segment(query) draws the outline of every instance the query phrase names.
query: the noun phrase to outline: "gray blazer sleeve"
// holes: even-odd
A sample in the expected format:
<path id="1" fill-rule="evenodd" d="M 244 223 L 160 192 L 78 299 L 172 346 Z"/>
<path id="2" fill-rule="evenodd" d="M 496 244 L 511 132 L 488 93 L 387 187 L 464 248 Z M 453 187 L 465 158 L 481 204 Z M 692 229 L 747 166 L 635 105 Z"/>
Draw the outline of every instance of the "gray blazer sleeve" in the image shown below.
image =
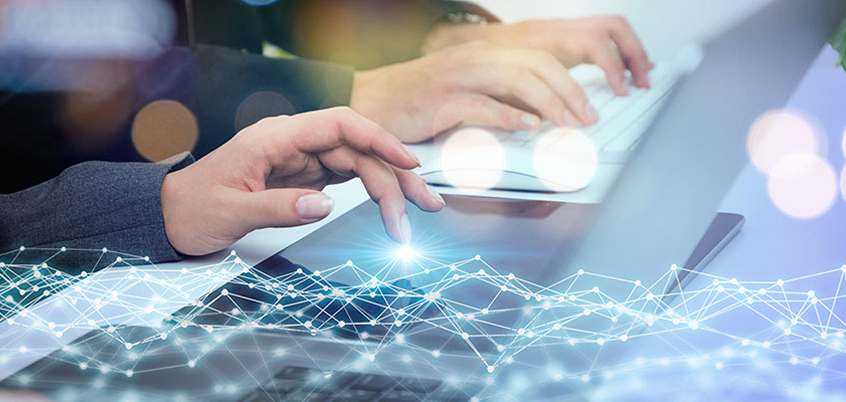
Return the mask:
<path id="1" fill-rule="evenodd" d="M 21 191 L 9 194 L 0 194 L 0 252 L 12 250 L 21 246 L 34 247 L 59 247 L 96 249 L 103 248 L 149 257 L 152 262 L 172 261 L 181 258 L 167 240 L 161 208 L 161 187 L 164 176 L 193 162 L 193 157 L 186 152 L 159 163 L 138 163 L 86 162 L 72 166 L 53 179 Z"/>

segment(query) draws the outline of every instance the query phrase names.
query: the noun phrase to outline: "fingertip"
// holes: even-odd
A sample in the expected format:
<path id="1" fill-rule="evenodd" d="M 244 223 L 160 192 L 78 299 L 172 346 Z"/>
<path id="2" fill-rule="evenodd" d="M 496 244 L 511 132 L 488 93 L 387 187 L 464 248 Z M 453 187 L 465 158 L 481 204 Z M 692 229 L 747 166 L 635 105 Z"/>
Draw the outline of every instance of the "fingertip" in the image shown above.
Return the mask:
<path id="1" fill-rule="evenodd" d="M 651 69 L 636 69 L 632 71 L 633 80 L 636 86 L 640 88 L 649 88 L 650 86 L 648 71 Z"/>
<path id="2" fill-rule="evenodd" d="M 597 110 L 596 109 L 592 104 L 588 103 L 585 109 L 585 111 L 587 118 L 586 124 L 593 124 L 599 121 L 599 115 Z"/>
<path id="3" fill-rule="evenodd" d="M 411 229 L 410 221 L 407 213 L 403 213 L 403 214 L 400 220 L 400 233 L 401 237 L 400 242 L 406 244 L 410 242 L 412 234 Z"/>
<path id="4" fill-rule="evenodd" d="M 393 240 L 399 243 L 407 243 L 410 239 L 410 224 L 405 206 L 405 200 L 401 198 L 397 199 L 389 196 L 378 201 L 380 212 L 386 232 Z"/>
<path id="5" fill-rule="evenodd" d="M 582 122 L 578 120 L 574 114 L 570 111 L 569 110 L 565 110 L 563 119 L 565 123 L 566 126 L 578 128 L 582 127 Z"/>
<path id="6" fill-rule="evenodd" d="M 537 128 L 540 124 L 540 118 L 533 114 L 527 113 L 523 113 L 520 117 L 520 122 L 519 129 L 526 130 L 533 130 Z"/>
<path id="7" fill-rule="evenodd" d="M 436 189 L 431 186 L 427 185 L 426 189 L 430 196 L 430 207 L 426 209 L 431 212 L 435 212 L 439 211 L 445 207 L 446 203 L 444 199 L 440 193 Z"/>

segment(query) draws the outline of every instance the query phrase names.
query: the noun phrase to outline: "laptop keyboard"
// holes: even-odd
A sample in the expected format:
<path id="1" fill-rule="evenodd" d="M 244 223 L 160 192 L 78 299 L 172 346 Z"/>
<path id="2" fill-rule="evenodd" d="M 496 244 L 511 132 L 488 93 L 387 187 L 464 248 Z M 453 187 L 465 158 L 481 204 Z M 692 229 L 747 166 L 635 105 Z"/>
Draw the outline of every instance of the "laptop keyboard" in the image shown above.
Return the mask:
<path id="1" fill-rule="evenodd" d="M 680 77 L 678 70 L 667 65 L 658 65 L 650 74 L 650 89 L 637 88 L 631 85 L 628 96 L 620 97 L 615 95 L 603 77 L 595 79 L 583 84 L 583 88 L 600 115 L 600 119 L 597 124 L 583 130 L 592 140 L 597 150 L 601 152 L 625 152 L 633 149 L 642 135 L 644 133 Z M 537 140 L 545 133 L 555 127 L 549 123 L 544 123 L 539 129 L 531 131 L 503 132 L 498 138 L 504 145 L 533 149 Z"/>
<path id="2" fill-rule="evenodd" d="M 417 401 L 436 402 L 469 402 L 482 388 L 481 384 L 471 383 L 463 383 L 455 387 L 449 385 L 439 380 L 391 376 L 378 374 L 337 371 L 329 375 L 320 370 L 296 366 L 287 366 L 277 373 L 272 379 L 243 398 L 240 402 L 328 402 L 332 401 L 357 402 L 413 402 Z"/>

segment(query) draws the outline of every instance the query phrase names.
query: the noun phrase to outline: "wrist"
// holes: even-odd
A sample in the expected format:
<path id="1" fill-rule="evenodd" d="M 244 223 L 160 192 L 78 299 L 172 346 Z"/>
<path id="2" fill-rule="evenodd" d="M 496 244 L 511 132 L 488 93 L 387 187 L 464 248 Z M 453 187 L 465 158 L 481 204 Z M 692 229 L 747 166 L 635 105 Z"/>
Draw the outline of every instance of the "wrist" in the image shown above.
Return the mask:
<path id="1" fill-rule="evenodd" d="M 373 121 L 378 122 L 378 107 L 373 106 L 374 100 L 373 87 L 376 80 L 377 70 L 369 70 L 367 71 L 356 71 L 353 76 L 353 81 L 349 105 L 352 110 L 361 115 Z"/>
<path id="2" fill-rule="evenodd" d="M 180 231 L 185 227 L 179 219 L 184 215 L 179 211 L 180 199 L 180 193 L 183 186 L 180 185 L 181 179 L 180 170 L 166 174 L 162 182 L 160 198 L 161 200 L 161 208 L 166 237 L 172 247 L 178 252 L 184 254 L 193 254 L 189 252 L 190 245 L 185 245 L 184 234 Z"/>
<path id="3" fill-rule="evenodd" d="M 432 53 L 444 48 L 459 44 L 483 39 L 485 26 L 478 25 L 458 24 L 443 22 L 431 29 L 424 42 L 421 50 L 424 55 Z"/>

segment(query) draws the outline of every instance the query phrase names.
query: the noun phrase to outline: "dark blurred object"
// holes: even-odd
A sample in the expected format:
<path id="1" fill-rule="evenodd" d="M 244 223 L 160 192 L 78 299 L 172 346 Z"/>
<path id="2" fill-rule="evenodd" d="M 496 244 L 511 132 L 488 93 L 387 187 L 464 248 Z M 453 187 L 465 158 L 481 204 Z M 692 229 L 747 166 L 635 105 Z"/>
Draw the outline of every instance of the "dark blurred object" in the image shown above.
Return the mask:
<path id="1" fill-rule="evenodd" d="M 419 56 L 422 43 L 432 26 L 444 21 L 449 12 L 468 11 L 492 17 L 479 8 L 465 3 L 448 1 L 340 0 L 277 1 L 267 6 L 253 6 L 238 0 L 171 0 L 173 25 L 164 20 L 156 29 L 166 29 L 173 37 L 174 47 L 161 49 L 155 56 L 133 57 L 133 53 L 69 52 L 42 40 L 36 52 L 29 54 L 24 46 L 10 46 L 9 37 L 0 34 L 0 122 L 4 123 L 0 143 L 0 193 L 12 193 L 53 178 L 69 166 L 89 160 L 119 161 L 153 161 L 187 150 L 199 158 L 216 148 L 241 129 L 267 116 L 297 113 L 349 103 L 353 71 L 348 67 L 299 59 L 277 60 L 260 56 L 265 41 L 302 57 L 353 65 L 362 68 L 407 60 Z M 46 6 L 86 8 L 90 15 L 81 21 L 67 21 L 67 33 L 88 22 L 104 21 L 98 10 L 110 15 L 122 15 L 116 6 L 97 7 L 99 0 L 76 0 L 43 4 Z M 18 21 L 6 32 L 24 32 L 35 25 L 30 21 Z M 131 14 L 140 5 L 123 2 L 124 12 Z M 161 111 L 161 122 L 153 115 L 139 111 Z M 62 32 L 62 26 L 52 26 L 50 32 Z M 158 24 L 140 19 L 136 24 Z M 92 49 L 76 44 L 72 49 Z M 101 32 L 103 27 L 94 27 L 90 31 Z M 174 132 L 161 132 L 172 125 Z M 136 124 L 140 115 L 146 120 Z"/>
<path id="2" fill-rule="evenodd" d="M 179 43 L 187 45 L 198 43 L 218 45 L 258 53 L 262 53 L 262 42 L 266 41 L 292 54 L 305 58 L 349 65 L 359 69 L 366 69 L 410 60 L 421 56 L 421 49 L 431 29 L 440 22 L 447 22 L 447 15 L 462 12 L 478 15 L 491 22 L 498 21 L 495 16 L 478 6 L 465 2 L 438 0 L 279 0 L 263 6 L 248 4 L 263 2 L 232 0 L 172 0 L 180 22 L 177 35 Z"/>

